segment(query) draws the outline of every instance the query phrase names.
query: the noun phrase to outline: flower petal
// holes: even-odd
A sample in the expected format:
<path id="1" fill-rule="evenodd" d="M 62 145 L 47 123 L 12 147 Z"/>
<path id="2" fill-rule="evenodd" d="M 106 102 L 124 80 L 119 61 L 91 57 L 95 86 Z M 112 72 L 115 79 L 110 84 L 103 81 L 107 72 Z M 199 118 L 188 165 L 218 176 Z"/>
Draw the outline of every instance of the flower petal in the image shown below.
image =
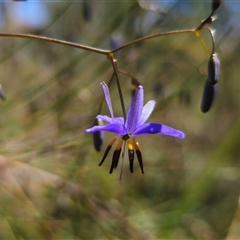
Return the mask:
<path id="1" fill-rule="evenodd" d="M 133 98 L 127 115 L 126 122 L 126 127 L 129 134 L 130 134 L 139 126 L 140 120 L 142 113 L 143 106 L 144 94 L 143 87 L 140 85 L 137 89 Z"/>
<path id="2" fill-rule="evenodd" d="M 112 132 L 116 134 L 121 135 L 125 133 L 124 126 L 121 124 L 115 123 L 110 124 L 101 126 L 95 126 L 91 128 L 85 130 L 86 133 L 94 133 L 98 131 Z"/>
<path id="3" fill-rule="evenodd" d="M 102 82 L 101 85 L 102 86 L 105 98 L 107 104 L 110 112 L 110 114 L 112 118 L 114 117 L 113 113 L 112 102 L 111 104 L 111 99 L 108 87 L 106 83 L 104 82 Z"/>
<path id="4" fill-rule="evenodd" d="M 96 119 L 99 119 L 105 121 L 109 123 L 115 123 L 122 124 L 123 126 L 124 122 L 124 119 L 121 117 L 111 118 L 105 115 L 98 115 L 97 114 Z"/>
<path id="5" fill-rule="evenodd" d="M 180 131 L 165 125 L 156 123 L 146 123 L 141 126 L 133 132 L 133 135 L 137 135 L 152 134 L 159 134 L 171 136 L 180 138 L 184 138 L 185 136 L 185 134 L 184 133 Z"/>
<path id="6" fill-rule="evenodd" d="M 149 101 L 144 105 L 141 116 L 139 124 L 140 125 L 144 124 L 147 120 L 151 114 L 155 107 L 156 103 L 154 100 L 151 100 Z"/>

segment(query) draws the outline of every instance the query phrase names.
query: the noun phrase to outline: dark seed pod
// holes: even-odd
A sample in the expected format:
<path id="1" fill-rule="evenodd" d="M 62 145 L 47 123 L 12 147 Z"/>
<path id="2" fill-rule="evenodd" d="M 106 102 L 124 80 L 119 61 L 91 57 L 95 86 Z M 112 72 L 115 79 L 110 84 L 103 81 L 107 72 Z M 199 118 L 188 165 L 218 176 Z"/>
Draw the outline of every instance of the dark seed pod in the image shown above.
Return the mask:
<path id="1" fill-rule="evenodd" d="M 90 21 L 92 18 L 92 8 L 91 4 L 87 1 L 83 1 L 82 12 L 83 10 L 83 16 L 86 21 Z"/>
<path id="2" fill-rule="evenodd" d="M 219 77 L 220 63 L 220 62 L 216 54 L 212 54 L 208 62 L 208 78 L 213 86 L 214 85 L 218 82 Z"/>
<path id="3" fill-rule="evenodd" d="M 100 131 L 98 131 L 94 133 L 93 136 L 93 142 L 95 150 L 99 152 L 100 151 L 101 151 L 103 143 L 104 133 Z M 101 120 L 96 118 L 94 121 L 93 126 L 97 126 L 102 125 L 102 121 Z"/>
<path id="4" fill-rule="evenodd" d="M 207 79 L 204 86 L 202 98 L 201 107 L 201 111 L 204 113 L 208 112 L 212 105 L 214 99 L 215 91 L 215 86 L 213 86 L 209 80 L 210 79 Z"/>
<path id="5" fill-rule="evenodd" d="M 212 0 L 211 6 L 212 10 L 213 11 L 214 11 L 220 6 L 221 2 L 221 0 Z"/>

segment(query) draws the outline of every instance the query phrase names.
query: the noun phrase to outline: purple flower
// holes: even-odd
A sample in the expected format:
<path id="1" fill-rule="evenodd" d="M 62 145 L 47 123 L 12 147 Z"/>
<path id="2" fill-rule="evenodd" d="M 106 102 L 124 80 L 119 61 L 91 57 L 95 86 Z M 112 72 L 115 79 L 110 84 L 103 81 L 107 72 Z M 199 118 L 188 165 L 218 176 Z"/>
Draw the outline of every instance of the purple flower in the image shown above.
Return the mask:
<path id="1" fill-rule="evenodd" d="M 100 167 L 102 165 L 114 143 L 117 143 L 113 154 L 112 161 L 109 173 L 112 173 L 113 169 L 117 167 L 121 153 L 122 151 L 122 157 L 124 160 L 124 152 L 127 145 L 128 150 L 128 154 L 130 165 L 130 172 L 134 172 L 133 171 L 134 156 L 136 152 L 137 157 L 142 173 L 144 173 L 143 166 L 142 156 L 139 144 L 135 138 L 135 136 L 139 135 L 150 134 L 159 134 L 171 136 L 179 138 L 184 138 L 185 134 L 180 131 L 165 125 L 157 123 L 145 123 L 154 109 L 156 102 L 152 100 L 147 102 L 143 107 L 144 95 L 143 87 L 141 86 L 138 87 L 132 100 L 125 122 L 123 117 L 114 117 L 110 95 L 108 87 L 105 82 L 101 83 L 105 97 L 110 113 L 110 117 L 103 115 L 97 115 L 96 118 L 104 121 L 108 123 L 108 124 L 100 126 L 94 126 L 91 128 L 85 130 L 86 133 L 94 133 L 99 131 L 103 131 L 115 133 L 117 136 L 111 139 L 102 159 L 99 165 Z M 121 169 L 120 180 L 122 173 Z"/>

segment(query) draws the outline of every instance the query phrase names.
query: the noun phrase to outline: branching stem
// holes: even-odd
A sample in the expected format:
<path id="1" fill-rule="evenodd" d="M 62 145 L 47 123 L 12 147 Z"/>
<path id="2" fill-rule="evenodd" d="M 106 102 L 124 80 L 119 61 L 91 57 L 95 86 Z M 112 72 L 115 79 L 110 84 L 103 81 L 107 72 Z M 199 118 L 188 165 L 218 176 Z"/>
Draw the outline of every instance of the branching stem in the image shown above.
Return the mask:
<path id="1" fill-rule="evenodd" d="M 12 33 L 0 33 L 0 37 L 8 37 L 23 38 L 39 40 L 49 42 L 63 45 L 76 48 L 82 49 L 88 51 L 94 52 L 100 54 L 108 55 L 110 51 L 108 50 L 103 50 L 98 48 L 90 47 L 85 45 L 69 42 L 64 40 L 60 40 L 52 38 L 41 36 L 34 35 L 30 34 Z"/>
<path id="2" fill-rule="evenodd" d="M 99 54 L 108 55 L 119 51 L 129 46 L 137 43 L 155 38 L 160 37 L 171 35 L 184 34 L 193 34 L 195 30 L 194 29 L 190 29 L 188 30 L 180 30 L 165 32 L 151 35 L 147 36 L 134 40 L 115 49 L 111 50 L 106 50 L 92 47 L 81 44 L 70 42 L 64 40 L 60 40 L 43 36 L 39 36 L 30 34 L 14 33 L 0 33 L 0 37 L 5 37 L 24 38 L 31 39 L 49 42 L 59 44 L 84 50 L 94 52 Z"/>

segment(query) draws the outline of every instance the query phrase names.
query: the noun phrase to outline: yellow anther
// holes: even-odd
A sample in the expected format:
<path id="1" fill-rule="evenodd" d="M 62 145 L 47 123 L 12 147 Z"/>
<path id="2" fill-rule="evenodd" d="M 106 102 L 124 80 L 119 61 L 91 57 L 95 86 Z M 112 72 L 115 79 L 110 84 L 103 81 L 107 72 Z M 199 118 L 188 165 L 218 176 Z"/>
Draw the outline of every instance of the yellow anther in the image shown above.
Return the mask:
<path id="1" fill-rule="evenodd" d="M 139 144 L 134 137 L 133 139 L 132 137 L 132 143 L 135 150 L 141 151 Z"/>
<path id="2" fill-rule="evenodd" d="M 127 140 L 127 146 L 129 150 L 133 150 L 134 148 L 132 142 L 129 140 Z"/>

